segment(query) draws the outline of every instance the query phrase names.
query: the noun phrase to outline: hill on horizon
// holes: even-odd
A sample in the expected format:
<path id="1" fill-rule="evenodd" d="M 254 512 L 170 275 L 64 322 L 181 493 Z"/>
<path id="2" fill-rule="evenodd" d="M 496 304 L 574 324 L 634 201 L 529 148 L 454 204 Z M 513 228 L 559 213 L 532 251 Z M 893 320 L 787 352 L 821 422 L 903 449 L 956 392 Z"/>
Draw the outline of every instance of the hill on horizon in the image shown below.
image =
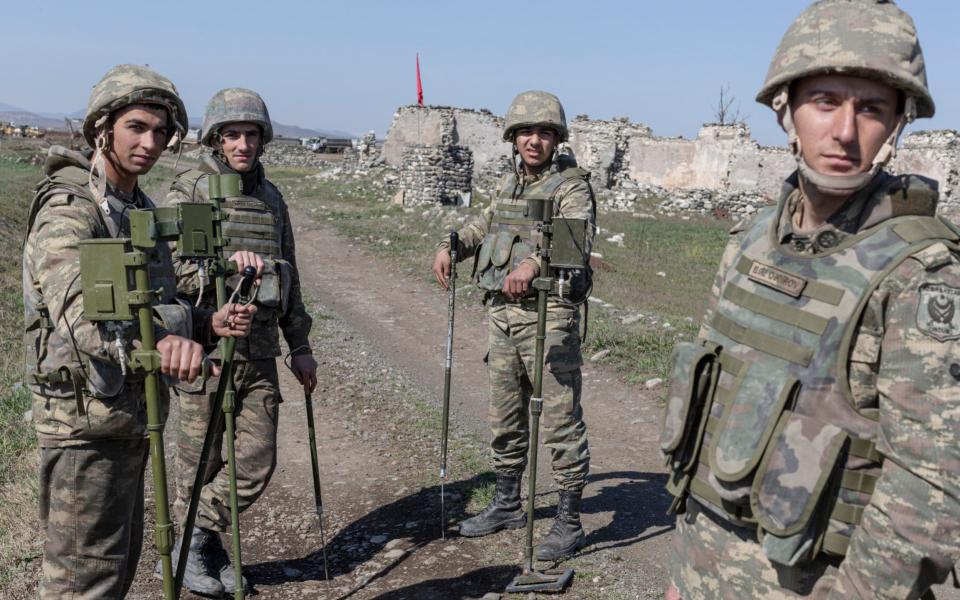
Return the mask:
<path id="1" fill-rule="evenodd" d="M 12 122 L 18 125 L 27 125 L 44 129 L 67 130 L 64 118 L 82 118 L 86 111 L 82 109 L 68 113 L 46 112 L 33 112 L 24 108 L 0 102 L 0 122 Z M 273 121 L 275 135 L 279 137 L 295 138 L 306 137 L 322 137 L 351 138 L 359 137 L 349 132 L 333 129 L 308 128 L 295 125 L 289 125 Z M 199 128 L 201 119 L 192 117 L 189 122 L 191 128 Z"/>

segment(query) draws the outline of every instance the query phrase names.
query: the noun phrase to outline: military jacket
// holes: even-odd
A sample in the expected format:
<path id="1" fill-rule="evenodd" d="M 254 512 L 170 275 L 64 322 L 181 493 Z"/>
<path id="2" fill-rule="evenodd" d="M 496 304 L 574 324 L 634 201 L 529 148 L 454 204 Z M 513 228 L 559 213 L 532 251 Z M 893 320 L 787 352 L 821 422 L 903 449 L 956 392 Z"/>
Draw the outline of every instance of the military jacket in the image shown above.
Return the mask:
<path id="1" fill-rule="evenodd" d="M 274 358 L 280 355 L 278 326 L 290 348 L 300 354 L 309 352 L 309 334 L 312 323 L 302 300 L 292 227 L 287 207 L 279 190 L 265 178 L 262 165 L 258 164 L 254 171 L 242 175 L 244 196 L 224 199 L 221 206 L 227 218 L 222 225 L 227 244 L 223 250 L 226 258 L 238 250 L 252 251 L 266 259 L 260 288 L 257 292 L 258 311 L 249 337 L 237 339 L 236 358 L 242 360 Z M 177 175 L 165 200 L 168 204 L 209 201 L 207 175 L 211 173 L 236 173 L 216 157 L 206 156 L 198 169 L 191 169 Z M 178 291 L 183 297 L 196 301 L 201 289 L 197 265 L 175 259 Z M 216 301 L 213 283 L 209 282 L 203 292 L 203 302 L 212 307 Z"/>
<path id="2" fill-rule="evenodd" d="M 956 359 L 960 334 L 960 266 L 956 227 L 933 216 L 936 203 L 935 183 L 917 177 L 880 175 L 865 191 L 855 195 L 829 222 L 808 236 L 793 233 L 789 216 L 799 203 L 795 180 L 789 181 L 778 207 L 763 212 L 750 227 L 736 228 L 723 260 L 698 343 L 678 345 L 662 445 L 671 468 L 670 489 L 681 498 L 687 493 L 716 515 L 735 524 L 759 530 L 758 559 L 800 567 L 820 552 L 846 556 L 834 583 L 835 593 L 878 597 L 898 588 L 931 584 L 926 561 L 943 575 L 960 554 L 957 544 L 960 504 L 942 501 L 939 490 L 958 490 L 960 453 L 955 449 L 937 451 L 941 439 L 960 440 Z M 947 536 L 918 536 L 910 530 L 931 525 Z"/>
<path id="3" fill-rule="evenodd" d="M 122 375 L 116 343 L 118 334 L 127 353 L 139 333 L 135 323 L 124 323 L 119 330 L 83 319 L 78 242 L 88 239 L 121 237 L 129 233 L 128 209 L 153 209 L 153 202 L 138 188 L 128 195 L 108 184 L 102 206 L 95 201 L 88 185 L 90 155 L 53 146 L 45 164 L 46 179 L 39 185 L 30 211 L 22 261 L 25 329 L 25 382 L 34 395 L 33 417 L 42 445 L 70 445 L 93 439 L 142 437 L 146 434 L 141 379 L 137 374 Z M 163 243 L 148 254 L 151 285 L 161 290 L 157 312 L 165 326 L 156 332 L 159 340 L 168 332 L 196 339 L 206 334 L 210 313 L 171 303 L 175 292 L 175 280 L 169 249 Z"/>
<path id="4" fill-rule="evenodd" d="M 536 230 L 537 221 L 527 213 L 528 200 L 554 199 L 554 217 L 588 220 L 587 243 L 583 254 L 589 256 L 595 231 L 596 213 L 595 203 L 587 172 L 579 168 L 571 157 L 562 157 L 540 175 L 532 177 L 509 173 L 498 184 L 495 198 L 479 217 L 458 232 L 460 243 L 458 261 L 474 257 L 474 275 L 480 287 L 493 294 L 499 293 L 508 274 L 527 261 L 539 272 L 540 258 L 534 251 L 540 243 L 540 237 Z M 584 299 L 590 285 L 588 268 L 573 274 L 568 283 L 572 293 L 563 296 Z M 562 301 L 554 293 L 550 302 Z M 449 245 L 449 239 L 440 243 L 441 248 Z"/>

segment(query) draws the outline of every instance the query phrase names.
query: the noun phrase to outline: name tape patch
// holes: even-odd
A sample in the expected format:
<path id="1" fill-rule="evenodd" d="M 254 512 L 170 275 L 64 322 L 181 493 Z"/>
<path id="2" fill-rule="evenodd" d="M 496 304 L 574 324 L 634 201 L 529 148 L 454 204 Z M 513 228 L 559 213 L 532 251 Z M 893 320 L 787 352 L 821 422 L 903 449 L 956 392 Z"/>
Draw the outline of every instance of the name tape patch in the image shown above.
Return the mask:
<path id="1" fill-rule="evenodd" d="M 795 298 L 800 296 L 807 283 L 806 279 L 787 272 L 775 267 L 754 261 L 751 265 L 748 275 L 749 279 L 755 282 L 777 290 Z"/>

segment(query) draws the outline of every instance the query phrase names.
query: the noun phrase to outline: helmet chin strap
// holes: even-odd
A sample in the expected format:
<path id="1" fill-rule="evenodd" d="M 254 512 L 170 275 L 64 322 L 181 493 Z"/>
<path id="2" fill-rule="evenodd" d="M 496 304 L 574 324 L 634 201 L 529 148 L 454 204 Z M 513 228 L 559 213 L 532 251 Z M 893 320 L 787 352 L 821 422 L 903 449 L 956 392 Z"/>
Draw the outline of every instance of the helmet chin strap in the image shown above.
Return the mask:
<path id="1" fill-rule="evenodd" d="M 850 175 L 826 175 L 817 171 L 807 164 L 802 155 L 801 143 L 797 134 L 790 107 L 788 87 L 784 85 L 773 99 L 772 106 L 780 117 L 782 126 L 788 135 L 788 143 L 790 150 L 797 162 L 800 175 L 822 193 L 829 195 L 849 195 L 866 187 L 873 179 L 896 154 L 896 144 L 905 126 L 916 118 L 916 99 L 912 96 L 906 96 L 904 111 L 894 128 L 874 158 L 870 169 L 864 172 Z"/>

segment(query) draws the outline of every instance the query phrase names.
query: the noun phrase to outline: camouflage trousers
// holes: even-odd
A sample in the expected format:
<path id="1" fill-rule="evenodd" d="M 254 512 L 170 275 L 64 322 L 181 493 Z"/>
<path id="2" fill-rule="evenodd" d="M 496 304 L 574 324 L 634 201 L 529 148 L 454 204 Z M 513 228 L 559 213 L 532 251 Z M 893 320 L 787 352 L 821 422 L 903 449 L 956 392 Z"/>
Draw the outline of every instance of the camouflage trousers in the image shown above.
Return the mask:
<path id="1" fill-rule="evenodd" d="M 264 491 L 274 471 L 276 464 L 278 415 L 280 398 L 278 375 L 275 358 L 234 362 L 233 382 L 235 393 L 235 440 L 238 504 L 240 513 L 250 507 Z M 185 517 L 211 411 L 220 377 L 211 377 L 202 389 L 193 393 L 177 390 L 180 408 L 177 445 L 177 495 L 174 506 L 182 522 Z M 196 526 L 225 533 L 230 528 L 229 481 L 222 433 L 214 444 L 210 454 L 197 514 Z"/>
<path id="2" fill-rule="evenodd" d="M 775 600 L 802 598 L 823 598 L 828 591 L 817 583 L 830 583 L 836 570 L 834 566 L 839 560 L 820 555 L 816 560 L 802 566 L 788 567 L 776 564 L 767 559 L 754 530 L 733 526 L 714 516 L 694 500 L 687 500 L 687 512 L 678 516 L 671 557 L 668 561 L 671 579 L 684 600 L 740 600 L 748 598 L 759 598 Z"/>
<path id="3" fill-rule="evenodd" d="M 526 467 L 529 444 L 529 406 L 535 369 L 537 314 L 535 307 L 499 302 L 495 296 L 489 310 L 489 342 L 488 369 L 491 391 L 488 417 L 493 437 L 491 445 L 494 467 L 498 472 L 521 474 Z M 554 479 L 559 487 L 568 490 L 578 490 L 584 487 L 589 469 L 589 453 L 586 430 L 580 401 L 582 382 L 580 369 L 582 362 L 579 338 L 580 315 L 578 309 L 552 304 L 548 309 L 544 352 L 545 360 L 542 386 L 543 410 L 541 421 L 543 443 L 551 452 Z"/>
<path id="4" fill-rule="evenodd" d="M 105 439 L 74 446 L 40 448 L 40 521 L 45 537 L 39 589 L 40 599 L 119 599 L 124 597 L 132 584 L 142 548 L 144 509 L 144 476 L 149 447 L 146 439 L 118 440 Z"/>

